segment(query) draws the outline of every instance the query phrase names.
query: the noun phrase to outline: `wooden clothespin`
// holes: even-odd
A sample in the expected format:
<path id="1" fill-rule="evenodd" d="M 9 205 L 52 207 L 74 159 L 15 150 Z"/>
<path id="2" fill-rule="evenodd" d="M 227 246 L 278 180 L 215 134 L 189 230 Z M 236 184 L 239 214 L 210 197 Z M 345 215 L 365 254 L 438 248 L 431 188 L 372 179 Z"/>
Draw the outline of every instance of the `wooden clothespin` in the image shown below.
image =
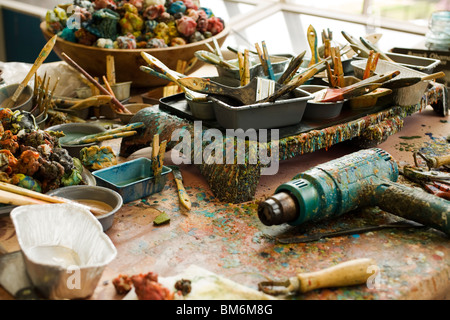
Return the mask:
<path id="1" fill-rule="evenodd" d="M 370 50 L 365 69 L 363 76 L 363 80 L 368 78 L 372 76 L 374 73 L 376 69 L 377 64 L 379 59 L 380 53 L 373 51 L 375 50 Z"/>
<path id="2" fill-rule="evenodd" d="M 152 158 L 151 156 L 152 164 L 152 169 L 155 180 L 155 184 L 158 184 L 160 180 L 163 166 L 165 152 L 166 150 L 167 141 L 165 139 L 160 145 L 159 140 L 159 134 L 155 134 L 153 138 L 152 147 Z"/>
<path id="3" fill-rule="evenodd" d="M 331 56 L 331 43 L 332 37 L 331 32 L 328 28 L 328 34 L 324 29 L 322 32 L 322 40 L 324 47 L 324 49 L 323 58 L 327 58 Z"/>
<path id="4" fill-rule="evenodd" d="M 106 77 L 110 85 L 112 86 L 116 84 L 116 78 L 115 65 L 114 56 L 110 55 L 107 55 L 106 60 Z"/>

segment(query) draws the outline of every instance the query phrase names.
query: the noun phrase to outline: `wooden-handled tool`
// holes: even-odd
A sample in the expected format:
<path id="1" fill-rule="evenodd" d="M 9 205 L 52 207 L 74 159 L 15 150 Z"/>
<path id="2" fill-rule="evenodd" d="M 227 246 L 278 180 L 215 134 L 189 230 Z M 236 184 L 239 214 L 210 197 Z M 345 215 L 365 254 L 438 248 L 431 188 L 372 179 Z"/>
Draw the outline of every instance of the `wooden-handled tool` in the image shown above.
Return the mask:
<path id="1" fill-rule="evenodd" d="M 174 166 L 173 165 L 169 166 L 172 170 L 177 187 L 179 199 L 182 206 L 188 210 L 191 210 L 191 202 L 183 184 L 183 180 L 181 172 L 178 166 Z"/>
<path id="2" fill-rule="evenodd" d="M 112 96 L 112 103 L 116 106 L 119 112 L 128 113 L 132 113 L 127 109 L 126 109 L 118 99 L 111 95 L 111 93 L 105 88 L 96 80 L 90 75 L 80 66 L 74 61 L 66 54 L 63 52 L 62 54 L 65 58 L 69 65 L 73 67 L 78 71 L 85 76 L 85 78 L 99 90 L 103 94 Z"/>
<path id="3" fill-rule="evenodd" d="M 344 99 L 349 99 L 355 97 L 359 95 L 368 93 L 376 89 L 381 86 L 383 82 L 391 79 L 396 76 L 401 72 L 397 71 L 394 71 L 386 74 L 376 75 L 363 80 L 356 83 L 342 88 L 332 89 L 325 89 L 326 91 L 325 95 L 319 99 L 316 99 L 316 101 L 325 102 L 333 102 L 340 101 Z"/>
<path id="4" fill-rule="evenodd" d="M 306 51 L 304 51 L 301 53 L 296 57 L 291 60 L 288 66 L 277 82 L 281 84 L 284 84 L 290 81 L 300 67 L 304 57 L 306 53 Z"/>
<path id="5" fill-rule="evenodd" d="M 301 273 L 294 277 L 292 277 L 285 281 L 265 281 L 258 284 L 259 290 L 267 294 L 276 295 L 283 295 L 308 292 L 317 289 L 324 288 L 359 285 L 367 283 L 368 279 L 372 274 L 370 271 L 369 267 L 376 265 L 375 260 L 368 258 L 362 258 L 341 263 L 323 270 L 307 273 Z M 284 287 L 280 289 L 274 289 L 275 286 Z"/>
<path id="6" fill-rule="evenodd" d="M 145 124 L 142 122 L 136 122 L 117 128 L 94 134 L 84 136 L 74 140 L 65 142 L 64 145 L 74 145 L 83 144 L 108 140 L 121 137 L 130 136 L 136 134 L 137 132 L 133 130 L 143 127 Z"/>
<path id="7" fill-rule="evenodd" d="M 173 82 L 179 86 L 191 99 L 199 101 L 207 99 L 206 95 L 202 95 L 192 91 L 184 86 L 179 82 L 180 78 L 179 73 L 173 70 L 168 67 L 162 62 L 155 57 L 145 52 L 141 52 L 142 58 L 154 69 L 158 72 L 163 74 L 170 78 Z"/>
<path id="8" fill-rule="evenodd" d="M 416 166 L 419 167 L 418 158 L 419 157 L 421 157 L 425 162 L 429 170 L 443 166 L 445 166 L 450 165 L 450 154 L 448 155 L 436 156 L 427 156 L 420 152 L 414 152 L 413 157 L 414 155 L 414 161 Z"/>
<path id="9" fill-rule="evenodd" d="M 1 105 L 2 108 L 9 108 L 9 109 L 13 108 L 23 91 L 32 77 L 37 71 L 42 64 L 46 59 L 51 52 L 56 42 L 57 34 L 48 41 L 41 51 L 30 70 L 23 81 L 19 85 L 12 97 L 10 97 L 4 101 Z"/>
<path id="10" fill-rule="evenodd" d="M 0 182 L 0 203 L 19 206 L 22 205 L 43 204 L 56 203 L 77 203 L 71 200 L 59 197 L 51 196 L 27 189 L 18 186 L 3 182 Z M 98 215 L 102 215 L 108 213 L 108 212 L 99 208 L 95 208 L 84 205 L 81 205 L 88 208 L 93 214 Z"/>
<path id="11" fill-rule="evenodd" d="M 227 96 L 232 98 L 240 102 L 245 105 L 249 105 L 253 104 L 257 101 L 256 99 L 259 87 L 261 89 L 261 83 L 265 80 L 270 81 L 270 80 L 257 77 L 251 79 L 250 83 L 245 86 L 237 87 L 232 87 L 221 84 L 214 81 L 202 78 L 192 77 L 186 77 L 179 80 L 182 85 L 194 91 L 209 94 L 214 94 Z M 264 95 L 267 97 L 274 92 L 266 92 Z"/>
<path id="12" fill-rule="evenodd" d="M 421 81 L 433 80 L 436 79 L 440 78 L 445 77 L 445 73 L 441 71 L 442 72 L 439 72 L 428 75 L 421 77 L 405 77 L 397 79 L 393 79 L 385 82 L 382 87 L 385 88 L 392 89 L 396 89 L 413 85 Z"/>
<path id="13" fill-rule="evenodd" d="M 311 59 L 309 65 L 310 66 L 311 66 L 321 61 L 319 57 L 318 50 L 318 42 L 317 35 L 316 31 L 312 25 L 309 25 L 309 26 L 307 30 L 307 38 L 308 42 L 311 52 Z"/>

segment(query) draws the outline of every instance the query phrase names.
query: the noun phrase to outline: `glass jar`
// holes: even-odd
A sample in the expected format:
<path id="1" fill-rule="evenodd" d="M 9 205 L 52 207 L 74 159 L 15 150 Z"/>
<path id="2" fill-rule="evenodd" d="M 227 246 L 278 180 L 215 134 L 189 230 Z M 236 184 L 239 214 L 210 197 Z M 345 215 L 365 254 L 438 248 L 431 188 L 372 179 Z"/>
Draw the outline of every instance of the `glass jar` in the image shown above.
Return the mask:
<path id="1" fill-rule="evenodd" d="M 450 11 L 437 11 L 433 12 L 429 21 L 429 30 L 426 35 L 426 41 L 425 46 L 430 50 L 439 50 L 446 51 L 450 50 Z"/>

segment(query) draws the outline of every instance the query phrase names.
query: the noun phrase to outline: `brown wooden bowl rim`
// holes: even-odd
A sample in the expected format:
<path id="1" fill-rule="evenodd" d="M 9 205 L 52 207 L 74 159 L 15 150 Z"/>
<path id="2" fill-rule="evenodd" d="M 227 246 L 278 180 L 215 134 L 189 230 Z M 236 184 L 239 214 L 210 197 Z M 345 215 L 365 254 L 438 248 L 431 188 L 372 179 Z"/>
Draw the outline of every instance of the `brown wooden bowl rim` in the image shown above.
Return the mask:
<path id="1" fill-rule="evenodd" d="M 112 52 L 121 53 L 139 53 L 143 51 L 146 52 L 154 52 L 172 50 L 177 50 L 189 48 L 199 46 L 207 43 L 212 41 L 212 37 L 199 41 L 191 43 L 185 45 L 168 47 L 164 48 L 153 48 L 145 49 L 147 48 L 135 49 L 117 49 L 103 48 L 91 46 L 84 45 L 67 41 L 58 36 L 56 41 L 75 47 L 77 47 L 89 50 L 98 51 Z M 41 30 L 46 36 L 50 38 L 54 35 L 47 29 L 47 25 L 46 21 L 42 21 L 40 25 Z M 217 38 L 221 38 L 229 34 L 230 28 L 227 24 L 223 31 L 217 34 L 213 37 Z"/>

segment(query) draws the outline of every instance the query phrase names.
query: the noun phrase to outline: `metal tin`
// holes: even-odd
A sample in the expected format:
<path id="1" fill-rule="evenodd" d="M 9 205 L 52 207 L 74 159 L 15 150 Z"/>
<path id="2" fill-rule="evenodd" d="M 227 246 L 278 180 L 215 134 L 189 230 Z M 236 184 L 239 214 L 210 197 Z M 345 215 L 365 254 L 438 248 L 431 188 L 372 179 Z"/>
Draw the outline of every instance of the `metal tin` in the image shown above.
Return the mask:
<path id="1" fill-rule="evenodd" d="M 124 203 L 126 203 L 143 198 L 152 194 L 157 193 L 162 191 L 168 179 L 168 175 L 172 170 L 164 165 L 159 182 L 156 183 L 152 168 L 152 161 L 144 157 L 129 161 L 103 169 L 97 170 L 92 173 L 96 180 L 97 185 L 109 188 L 115 191 L 121 195 Z"/>
<path id="2" fill-rule="evenodd" d="M 217 121 L 224 129 L 263 129 L 278 128 L 297 124 L 301 122 L 306 106 L 308 100 L 313 99 L 313 95 L 303 90 L 297 88 L 290 93 L 288 97 L 276 101 L 272 103 L 256 103 L 251 105 L 237 106 L 233 106 L 233 99 L 223 96 L 211 96 L 210 98 L 214 103 L 214 110 Z"/>
<path id="3" fill-rule="evenodd" d="M 77 204 L 52 204 L 21 206 L 12 210 L 11 217 L 16 231 L 18 242 L 23 253 L 27 273 L 32 283 L 46 299 L 83 299 L 92 295 L 105 268 L 117 255 L 117 251 L 111 240 L 103 231 L 100 222 L 86 209 Z M 67 255 L 69 251 L 73 256 Z"/>
<path id="4" fill-rule="evenodd" d="M 306 120 L 310 120 L 331 119 L 339 116 L 342 110 L 342 108 L 346 100 L 335 102 L 313 102 L 312 100 L 308 100 L 306 107 L 303 117 Z M 299 88 L 313 94 L 318 91 L 329 88 L 330 87 L 325 86 L 315 85 L 304 85 Z"/>
<path id="5" fill-rule="evenodd" d="M 429 58 L 416 56 L 397 53 L 393 53 L 387 52 L 386 55 L 395 62 L 401 65 L 401 66 L 429 74 L 433 73 L 434 69 L 442 62 L 440 60 L 436 59 Z M 357 61 L 366 58 L 354 57 L 355 61 Z"/>
<path id="6" fill-rule="evenodd" d="M 11 108 L 12 111 L 20 110 L 23 111 L 31 111 L 33 106 L 33 90 L 31 86 L 27 85 L 24 89 L 18 100 L 15 107 Z M 0 104 L 8 98 L 13 96 L 15 92 L 19 85 L 20 84 L 12 84 L 0 88 Z"/>
<path id="7" fill-rule="evenodd" d="M 91 123 L 67 123 L 53 126 L 46 129 L 46 131 L 62 131 L 65 135 L 74 134 L 78 135 L 82 134 L 87 135 L 99 133 L 106 131 L 106 129 L 99 125 Z M 62 148 L 67 149 L 70 156 L 78 158 L 80 157 L 80 151 L 85 147 L 89 147 L 95 145 L 102 145 L 102 142 L 93 143 L 77 145 L 70 145 L 64 144 L 65 139 L 60 137 L 60 143 Z"/>
<path id="8" fill-rule="evenodd" d="M 102 225 L 103 231 L 107 231 L 112 225 L 114 220 L 115 213 L 122 207 L 123 203 L 122 197 L 116 192 L 108 188 L 97 186 L 81 185 L 76 186 L 69 186 L 49 191 L 47 194 L 71 200 L 93 200 L 97 201 L 102 202 L 112 207 L 112 210 L 106 214 L 102 215 L 96 217 Z"/>
<path id="9" fill-rule="evenodd" d="M 394 89 L 389 97 L 392 98 L 392 102 L 396 105 L 401 106 L 410 106 L 419 104 L 428 86 L 428 81 L 421 81 L 416 84 L 405 87 Z M 401 73 L 395 78 L 421 77 L 427 76 L 427 74 L 393 63 L 383 60 L 379 60 L 375 72 L 377 74 L 382 74 L 398 70 Z M 362 60 L 356 60 L 352 62 L 354 73 L 356 77 L 362 79 L 366 64 L 367 64 L 367 59 Z"/>

